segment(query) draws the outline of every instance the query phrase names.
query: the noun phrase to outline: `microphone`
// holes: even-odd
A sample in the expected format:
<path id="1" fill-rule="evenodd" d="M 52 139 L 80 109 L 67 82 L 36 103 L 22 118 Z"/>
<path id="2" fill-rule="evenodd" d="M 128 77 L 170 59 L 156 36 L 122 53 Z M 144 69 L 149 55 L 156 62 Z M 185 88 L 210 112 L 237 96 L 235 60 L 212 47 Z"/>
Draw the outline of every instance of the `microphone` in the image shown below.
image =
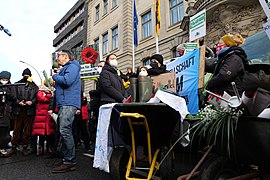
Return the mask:
<path id="1" fill-rule="evenodd" d="M 2 31 L 3 30 L 7 35 L 11 36 L 11 34 L 8 29 L 4 28 L 5 27 L 0 24 L 0 30 Z"/>
<path id="2" fill-rule="evenodd" d="M 11 34 L 8 29 L 4 28 L 3 30 L 7 35 L 11 36 Z"/>

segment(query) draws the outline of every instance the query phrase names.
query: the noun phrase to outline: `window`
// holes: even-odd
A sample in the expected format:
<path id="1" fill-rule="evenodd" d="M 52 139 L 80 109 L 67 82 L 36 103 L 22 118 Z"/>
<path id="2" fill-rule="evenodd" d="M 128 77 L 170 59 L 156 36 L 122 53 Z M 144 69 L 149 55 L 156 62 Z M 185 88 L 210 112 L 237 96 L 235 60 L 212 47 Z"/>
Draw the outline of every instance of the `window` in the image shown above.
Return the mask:
<path id="1" fill-rule="evenodd" d="M 102 48 L 103 52 L 102 50 L 103 53 L 104 54 L 108 53 L 108 33 L 107 33 L 103 35 L 103 47 L 102 45 L 103 49 Z"/>
<path id="2" fill-rule="evenodd" d="M 151 60 L 149 56 L 146 57 L 142 59 L 143 65 L 144 66 L 150 66 L 150 64 Z"/>
<path id="3" fill-rule="evenodd" d="M 142 39 L 144 39 L 152 35 L 152 24 L 151 15 L 151 11 L 149 11 L 149 12 L 142 16 Z"/>
<path id="4" fill-rule="evenodd" d="M 98 38 L 94 40 L 94 43 L 98 49 L 99 47 L 99 38 Z"/>
<path id="5" fill-rule="evenodd" d="M 108 12 L 108 0 L 103 0 L 104 6 L 103 11 L 103 15 L 107 14 Z"/>
<path id="6" fill-rule="evenodd" d="M 118 48 L 118 27 L 116 27 L 112 29 L 112 49 L 114 49 Z"/>
<path id="7" fill-rule="evenodd" d="M 116 5 L 117 7 L 117 0 L 112 0 L 112 7 L 113 9 Z"/>
<path id="8" fill-rule="evenodd" d="M 99 20 L 100 6 L 98 4 L 95 9 L 96 9 L 96 19 L 94 20 L 98 21 Z"/>
<path id="9" fill-rule="evenodd" d="M 170 0 L 170 21 L 171 25 L 175 24 L 179 22 L 183 19 L 184 15 L 184 9 L 183 0 Z"/>
<path id="10" fill-rule="evenodd" d="M 176 51 L 176 47 L 175 46 L 172 50 L 173 58 L 180 57 L 180 56 L 177 50 Z"/>

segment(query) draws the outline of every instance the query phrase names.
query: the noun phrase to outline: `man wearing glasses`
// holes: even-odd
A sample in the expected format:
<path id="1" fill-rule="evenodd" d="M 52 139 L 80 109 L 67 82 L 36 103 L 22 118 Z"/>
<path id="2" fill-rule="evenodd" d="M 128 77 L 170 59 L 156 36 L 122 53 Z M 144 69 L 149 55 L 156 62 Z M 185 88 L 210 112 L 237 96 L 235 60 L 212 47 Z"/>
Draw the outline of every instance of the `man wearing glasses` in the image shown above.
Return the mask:
<path id="1" fill-rule="evenodd" d="M 79 114 L 81 106 L 81 92 L 80 69 L 80 65 L 77 60 L 72 60 L 71 54 L 68 50 L 63 50 L 58 53 L 57 58 L 58 64 L 62 66 L 58 74 L 53 74 L 52 77 L 55 82 L 55 91 L 56 105 L 59 109 L 58 113 L 59 121 L 59 130 L 61 135 L 61 139 L 63 144 L 63 149 L 62 147 L 64 157 L 62 163 L 51 171 L 54 173 L 60 173 L 75 170 L 75 145 L 72 132 L 72 126 L 74 119 L 75 114 Z"/>

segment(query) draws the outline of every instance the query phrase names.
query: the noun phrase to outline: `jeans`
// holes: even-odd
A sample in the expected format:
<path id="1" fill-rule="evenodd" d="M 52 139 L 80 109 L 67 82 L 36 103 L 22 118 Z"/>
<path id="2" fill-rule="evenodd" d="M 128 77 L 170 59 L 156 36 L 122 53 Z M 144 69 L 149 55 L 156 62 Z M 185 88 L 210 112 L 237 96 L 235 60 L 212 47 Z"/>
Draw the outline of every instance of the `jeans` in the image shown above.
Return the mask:
<path id="1" fill-rule="evenodd" d="M 62 145 L 63 156 L 64 154 L 63 163 L 66 164 L 75 164 L 75 145 L 73 136 L 72 131 L 72 126 L 74 119 L 75 113 L 77 109 L 76 107 L 70 106 L 61 106 L 58 113 L 59 121 L 59 130 L 61 135 L 63 146 Z"/>

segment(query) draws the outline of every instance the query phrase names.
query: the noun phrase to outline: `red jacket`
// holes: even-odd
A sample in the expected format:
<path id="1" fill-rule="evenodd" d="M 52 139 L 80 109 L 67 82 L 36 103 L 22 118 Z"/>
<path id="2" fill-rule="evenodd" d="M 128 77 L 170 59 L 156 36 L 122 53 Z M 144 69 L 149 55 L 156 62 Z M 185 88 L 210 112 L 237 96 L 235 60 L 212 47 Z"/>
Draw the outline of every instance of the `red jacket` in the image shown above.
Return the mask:
<path id="1" fill-rule="evenodd" d="M 87 105 L 82 105 L 81 110 L 82 116 L 82 120 L 88 120 L 89 118 L 88 114 L 88 110 Z"/>
<path id="2" fill-rule="evenodd" d="M 48 113 L 48 108 L 50 103 L 50 99 L 52 95 L 52 94 L 43 90 L 39 90 L 37 94 L 37 101 L 38 101 L 36 109 L 36 114 L 33 127 L 32 135 L 51 135 L 55 134 L 55 123 L 54 121 Z"/>

